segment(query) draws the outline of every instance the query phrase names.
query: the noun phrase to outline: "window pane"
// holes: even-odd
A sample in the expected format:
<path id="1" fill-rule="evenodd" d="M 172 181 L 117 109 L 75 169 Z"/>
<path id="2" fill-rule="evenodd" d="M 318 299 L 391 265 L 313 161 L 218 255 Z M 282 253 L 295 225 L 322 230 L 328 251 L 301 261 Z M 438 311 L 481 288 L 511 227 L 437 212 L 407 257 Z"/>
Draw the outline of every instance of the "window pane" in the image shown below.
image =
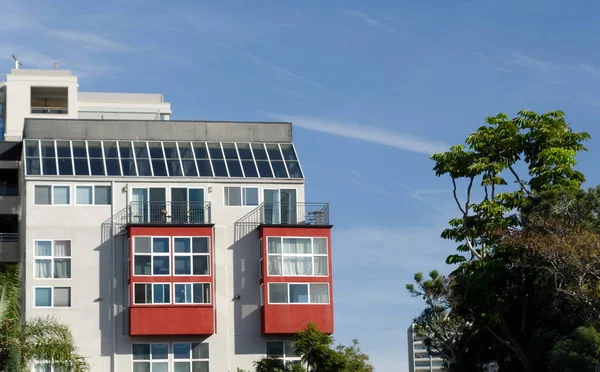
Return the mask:
<path id="1" fill-rule="evenodd" d="M 35 204 L 42 205 L 47 205 L 51 204 L 51 186 L 35 186 L 35 192 L 34 190 L 35 198 Z"/>
<path id="2" fill-rule="evenodd" d="M 97 158 L 101 159 L 103 156 L 102 157 L 102 152 L 101 143 L 98 141 L 88 141 L 87 145 L 88 147 L 89 157 L 92 158 Z"/>
<path id="3" fill-rule="evenodd" d="M 240 206 L 241 204 L 241 188 L 239 187 L 225 187 L 225 196 L 226 206 Z"/>
<path id="4" fill-rule="evenodd" d="M 35 306 L 38 307 L 50 307 L 52 304 L 52 289 L 50 288 L 35 288 Z"/>
<path id="5" fill-rule="evenodd" d="M 268 159 L 264 148 L 264 145 L 259 143 L 253 143 L 251 146 L 256 160 L 266 160 Z"/>
<path id="6" fill-rule="evenodd" d="M 313 276 L 312 257 L 308 256 L 307 257 L 301 256 L 283 256 L 284 275 L 288 275 Z"/>
<path id="7" fill-rule="evenodd" d="M 182 170 L 181 169 L 181 165 L 178 160 L 167 160 L 167 161 L 169 176 L 183 176 Z"/>
<path id="8" fill-rule="evenodd" d="M 194 284 L 193 285 L 193 302 L 196 303 L 206 303 L 206 304 L 210 303 L 210 284 L 206 283 L 196 283 Z"/>
<path id="9" fill-rule="evenodd" d="M 138 284 L 134 284 L 134 303 L 137 304 L 142 304 L 151 303 L 151 284 L 144 284 L 136 283 Z"/>
<path id="10" fill-rule="evenodd" d="M 288 303 L 288 285 L 285 283 L 269 283 L 269 303 Z"/>
<path id="11" fill-rule="evenodd" d="M 154 284 L 153 287 L 153 303 L 156 304 L 163 304 L 170 303 L 170 285 L 166 284 Z M 153 357 L 154 355 L 154 350 L 153 352 Z"/>
<path id="12" fill-rule="evenodd" d="M 308 295 L 308 285 L 306 284 L 291 284 L 289 285 L 290 297 L 290 303 L 307 303 L 309 302 Z"/>
<path id="13" fill-rule="evenodd" d="M 43 170 L 44 175 L 57 175 L 57 171 L 56 160 L 55 158 L 42 158 L 42 162 Z"/>
<path id="14" fill-rule="evenodd" d="M 209 253 L 209 239 L 205 237 L 193 237 L 192 240 L 193 249 L 193 253 Z"/>
<path id="15" fill-rule="evenodd" d="M 123 174 L 123 176 L 136 176 L 136 172 L 135 163 L 133 159 L 122 159 L 121 162 Z"/>
<path id="16" fill-rule="evenodd" d="M 262 161 L 258 161 L 257 159 L 257 165 L 259 172 L 260 177 L 265 178 L 273 178 L 273 174 L 270 166 L 268 161 L 264 160 Z"/>
<path id="17" fill-rule="evenodd" d="M 178 275 L 190 275 L 191 273 L 191 257 L 189 256 L 175 256 L 174 259 L 174 266 L 175 274 Z"/>
<path id="18" fill-rule="evenodd" d="M 207 255 L 197 255 L 193 256 L 193 275 L 209 275 L 209 256 Z"/>
<path id="19" fill-rule="evenodd" d="M 26 156 L 36 156 L 36 157 L 40 155 L 39 150 L 39 141 L 35 140 L 26 140 L 25 143 L 25 150 Z"/>
<path id="20" fill-rule="evenodd" d="M 159 177 L 167 176 L 167 172 L 166 167 L 164 160 L 152 160 L 152 167 L 154 172 L 154 176 L 161 176 Z"/>
<path id="21" fill-rule="evenodd" d="M 313 246 L 314 254 L 327 254 L 327 239 L 325 238 L 313 238 Z"/>
<path id="22" fill-rule="evenodd" d="M 132 144 L 128 141 L 120 141 L 118 145 L 119 147 L 120 156 L 122 159 L 129 158 L 133 158 Z"/>
<path id="23" fill-rule="evenodd" d="M 328 275 L 328 263 L 327 256 L 315 256 L 314 259 L 314 275 Z"/>
<path id="24" fill-rule="evenodd" d="M 59 167 L 59 171 L 60 175 L 73 175 L 72 162 L 70 158 L 59 158 L 58 161 Z"/>
<path id="25" fill-rule="evenodd" d="M 59 279 L 67 278 L 71 278 L 71 259 L 69 258 L 55 258 L 54 261 L 54 278 L 61 278 Z"/>
<path id="26" fill-rule="evenodd" d="M 174 359 L 190 359 L 191 352 L 190 345 L 189 343 L 174 343 L 173 346 L 173 355 Z"/>
<path id="27" fill-rule="evenodd" d="M 152 362 L 152 372 L 168 372 L 168 362 Z"/>
<path id="28" fill-rule="evenodd" d="M 50 140 L 46 141 L 41 141 L 41 155 L 42 157 L 46 157 L 55 158 L 56 156 L 54 141 Z M 37 149 L 37 140 L 36 143 L 35 150 L 36 148 L 35 154 L 29 154 L 28 152 L 27 156 L 38 156 Z M 69 156 L 68 153 L 63 156 Z"/>
<path id="29" fill-rule="evenodd" d="M 245 177 L 249 178 L 250 177 L 258 177 L 258 172 L 255 165 L 254 161 L 250 160 L 242 160 L 242 166 L 244 171 Z"/>
<path id="30" fill-rule="evenodd" d="M 164 237 L 166 238 L 153 238 L 153 252 L 156 253 L 169 253 L 169 238 Z"/>
<path id="31" fill-rule="evenodd" d="M 111 187 L 109 186 L 95 186 L 95 204 L 98 205 L 110 205 L 111 203 Z"/>
<path id="32" fill-rule="evenodd" d="M 145 142 L 134 142 L 134 153 L 136 158 L 139 159 L 147 159 L 149 158 L 146 144 Z"/>
<path id="33" fill-rule="evenodd" d="M 328 284 L 310 284 L 310 302 L 313 303 L 328 303 L 329 301 Z"/>
<path id="34" fill-rule="evenodd" d="M 223 156 L 221 148 L 219 143 L 208 143 L 208 146 L 211 159 L 223 159 Z"/>
<path id="35" fill-rule="evenodd" d="M 70 187 L 68 186 L 55 186 L 54 185 L 53 190 L 54 195 L 53 204 L 58 205 L 66 205 L 70 204 Z"/>
<path id="36" fill-rule="evenodd" d="M 268 253 L 271 254 L 281 254 L 281 238 L 268 238 Z"/>
<path id="37" fill-rule="evenodd" d="M 295 342 L 291 341 L 288 341 L 284 343 L 284 356 L 287 358 L 295 358 L 299 356 L 296 353 L 295 346 Z"/>
<path id="38" fill-rule="evenodd" d="M 295 152 L 293 148 L 292 144 L 280 144 L 281 149 L 285 160 L 298 160 Z"/>
<path id="39" fill-rule="evenodd" d="M 307 238 L 283 238 L 283 252 L 287 254 L 312 254 L 311 243 L 311 239 Z"/>
<path id="40" fill-rule="evenodd" d="M 285 161 L 290 177 L 291 178 L 303 178 L 303 176 L 302 172 L 300 168 L 299 162 L 293 161 Z"/>
<path id="41" fill-rule="evenodd" d="M 164 360 L 168 359 L 168 344 L 164 343 L 160 344 L 153 344 L 151 345 L 151 349 L 152 359 L 155 360 Z"/>
<path id="42" fill-rule="evenodd" d="M 174 365 L 174 372 L 191 372 L 190 369 L 191 367 L 189 362 L 174 362 L 173 367 Z"/>
<path id="43" fill-rule="evenodd" d="M 132 350 L 133 360 L 149 360 L 150 358 L 150 345 L 148 344 L 133 344 L 132 346 Z"/>
<path id="44" fill-rule="evenodd" d="M 51 278 L 51 271 L 52 273 L 51 265 L 52 261 L 49 259 L 36 259 L 35 262 L 35 278 Z"/>
<path id="45" fill-rule="evenodd" d="M 192 343 L 192 359 L 209 359 L 209 344 L 207 343 Z"/>
<path id="46" fill-rule="evenodd" d="M 270 161 L 279 160 L 283 160 L 282 157 L 281 153 L 277 144 L 268 144 L 266 145 Z"/>
<path id="47" fill-rule="evenodd" d="M 150 250 L 151 244 L 151 238 L 149 237 L 134 237 L 134 253 L 149 253 L 152 251 Z"/>
<path id="48" fill-rule="evenodd" d="M 284 346 L 283 342 L 282 342 L 276 341 L 278 342 L 266 342 L 266 348 L 267 356 L 279 357 L 283 357 L 284 355 Z"/>
<path id="49" fill-rule="evenodd" d="M 57 257 L 70 257 L 71 255 L 71 242 L 67 240 L 58 240 L 53 244 L 55 245 L 54 250 L 54 256 Z"/>
<path id="50" fill-rule="evenodd" d="M 178 151 L 174 142 L 163 142 L 163 144 L 165 155 L 167 159 L 179 159 Z"/>
<path id="51" fill-rule="evenodd" d="M 71 305 L 71 288 L 69 287 L 55 287 L 54 290 L 54 306 L 57 307 L 70 307 Z"/>
<path id="52" fill-rule="evenodd" d="M 244 188 L 243 191 L 243 201 L 245 206 L 258 206 L 259 204 L 259 195 L 258 188 Z"/>
<path id="53" fill-rule="evenodd" d="M 214 175 L 217 177 L 228 177 L 227 168 L 226 170 L 225 162 L 222 160 L 218 160 L 212 159 L 212 163 L 214 170 Z"/>
<path id="54" fill-rule="evenodd" d="M 56 144 L 58 157 L 71 157 L 71 150 L 69 141 L 57 141 Z"/>
<path id="55" fill-rule="evenodd" d="M 152 257 L 153 265 L 153 275 L 169 275 L 170 271 L 170 257 L 168 256 L 154 256 Z"/>
<path id="56" fill-rule="evenodd" d="M 178 142 L 179 152 L 180 154 L 182 159 L 193 159 L 194 157 L 192 148 L 190 142 Z"/>
<path id="57" fill-rule="evenodd" d="M 137 163 L 138 173 L 139 176 L 148 176 L 148 177 L 152 176 L 152 170 L 151 168 L 150 161 L 146 159 L 137 159 Z"/>
<path id="58" fill-rule="evenodd" d="M 177 253 L 188 253 L 191 251 L 190 246 L 190 238 L 174 238 L 174 252 Z"/>
<path id="59" fill-rule="evenodd" d="M 151 256 L 147 255 L 135 255 L 134 259 L 135 263 L 134 271 L 134 275 L 151 275 Z"/>
<path id="60" fill-rule="evenodd" d="M 93 187 L 91 186 L 77 186 L 76 189 L 76 204 L 91 205 L 92 203 L 92 191 Z"/>
<path id="61" fill-rule="evenodd" d="M 89 175 L 89 171 L 87 159 L 76 159 L 74 160 L 75 170 L 75 174 L 78 175 Z"/>
<path id="62" fill-rule="evenodd" d="M 194 177 L 199 175 L 198 174 L 196 167 L 196 163 L 192 160 L 182 160 L 184 175 L 190 177 L 190 176 Z"/>
<path id="63" fill-rule="evenodd" d="M 268 274 L 274 276 L 278 276 L 282 275 L 282 256 L 268 256 Z"/>
<path id="64" fill-rule="evenodd" d="M 211 167 L 209 160 L 197 160 L 198 169 L 199 169 L 200 176 L 205 176 L 212 177 L 213 175 Z"/>
<path id="65" fill-rule="evenodd" d="M 36 256 L 40 256 L 49 257 L 52 255 L 52 242 L 50 241 L 36 241 L 35 244 L 35 252 Z"/>
<path id="66" fill-rule="evenodd" d="M 276 178 L 288 178 L 288 176 L 284 162 L 280 161 L 272 161 L 271 164 Z"/>
<path id="67" fill-rule="evenodd" d="M 105 175 L 104 166 L 104 161 L 101 159 L 90 159 L 91 175 L 98 175 L 102 176 Z"/>
<path id="68" fill-rule="evenodd" d="M 112 176 L 110 175 L 119 176 L 121 175 L 120 165 L 118 159 L 108 159 L 107 157 L 106 162 L 106 169 L 107 175 Z"/>
<path id="69" fill-rule="evenodd" d="M 204 142 L 197 142 L 193 143 L 196 159 L 208 159 L 208 153 Z"/>
<path id="70" fill-rule="evenodd" d="M 174 293 L 175 303 L 191 303 L 192 301 L 191 291 L 192 287 L 191 284 L 174 284 Z"/>
<path id="71" fill-rule="evenodd" d="M 241 168 L 240 162 L 236 160 L 228 160 L 227 163 L 228 168 L 230 177 L 243 177 L 243 174 Z"/>
<path id="72" fill-rule="evenodd" d="M 33 158 L 27 158 L 26 160 L 27 174 L 30 175 L 40 175 L 41 173 L 40 163 L 39 159 Z M 53 175 L 56 173 L 52 174 Z"/>
<path id="73" fill-rule="evenodd" d="M 133 365 L 133 372 L 150 372 L 150 362 L 134 362 Z"/>

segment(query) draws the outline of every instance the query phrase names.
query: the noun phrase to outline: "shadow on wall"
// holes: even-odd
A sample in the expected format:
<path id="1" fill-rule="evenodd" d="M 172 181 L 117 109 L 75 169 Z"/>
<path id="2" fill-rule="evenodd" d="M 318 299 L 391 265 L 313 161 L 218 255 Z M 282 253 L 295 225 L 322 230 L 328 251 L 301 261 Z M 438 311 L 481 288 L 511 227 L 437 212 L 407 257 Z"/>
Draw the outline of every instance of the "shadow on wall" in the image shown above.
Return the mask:
<path id="1" fill-rule="evenodd" d="M 126 301 L 128 277 L 127 266 L 129 252 L 128 249 L 128 237 L 125 231 L 121 231 L 120 227 L 113 227 L 109 220 L 101 225 L 101 245 L 96 248 L 98 252 L 99 262 L 99 297 L 95 300 L 98 304 L 99 308 L 99 322 L 101 337 L 101 355 L 112 355 L 114 346 L 118 355 L 122 353 L 114 344 L 119 338 L 117 336 L 113 341 L 113 331 L 111 307 L 116 306 L 115 320 L 116 327 L 115 332 L 124 334 L 128 331 L 127 320 Z M 114 294 L 112 290 L 113 283 L 121 283 L 123 286 L 114 288 Z M 113 249 L 115 255 L 113 263 Z M 117 235 L 113 234 L 117 231 Z"/>
<path id="2" fill-rule="evenodd" d="M 260 245 L 258 231 L 256 227 L 251 231 L 240 237 L 236 234 L 236 239 L 233 245 L 229 247 L 233 254 L 233 276 L 234 296 L 240 296 L 233 298 L 234 310 L 234 329 L 235 333 L 234 344 L 235 354 L 264 354 L 264 344 L 259 342 L 261 332 L 260 291 Z"/>

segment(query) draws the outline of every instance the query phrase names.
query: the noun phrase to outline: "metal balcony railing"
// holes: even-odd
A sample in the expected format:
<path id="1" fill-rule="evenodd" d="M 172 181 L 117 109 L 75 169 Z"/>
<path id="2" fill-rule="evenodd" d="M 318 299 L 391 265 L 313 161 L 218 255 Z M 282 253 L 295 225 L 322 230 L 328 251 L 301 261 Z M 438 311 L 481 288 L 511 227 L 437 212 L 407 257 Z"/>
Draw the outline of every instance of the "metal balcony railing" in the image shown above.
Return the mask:
<path id="1" fill-rule="evenodd" d="M 263 203 L 253 211 L 249 213 L 237 222 L 240 225 L 248 226 L 261 225 L 313 225 L 318 226 L 329 225 L 329 203 L 304 203 L 282 202 L 280 203 Z"/>
<path id="2" fill-rule="evenodd" d="M 18 236 L 19 238 L 19 234 L 17 233 L 0 233 L 0 242 L 17 242 L 19 241 Z"/>
<path id="3" fill-rule="evenodd" d="M 210 208 L 210 202 L 131 202 L 127 207 L 116 214 L 113 219 L 113 223 L 117 225 L 144 224 L 207 224 L 211 223 Z"/>
<path id="4" fill-rule="evenodd" d="M 35 106 L 31 107 L 31 113 L 34 114 L 67 114 L 68 112 L 68 107 L 38 107 Z"/>

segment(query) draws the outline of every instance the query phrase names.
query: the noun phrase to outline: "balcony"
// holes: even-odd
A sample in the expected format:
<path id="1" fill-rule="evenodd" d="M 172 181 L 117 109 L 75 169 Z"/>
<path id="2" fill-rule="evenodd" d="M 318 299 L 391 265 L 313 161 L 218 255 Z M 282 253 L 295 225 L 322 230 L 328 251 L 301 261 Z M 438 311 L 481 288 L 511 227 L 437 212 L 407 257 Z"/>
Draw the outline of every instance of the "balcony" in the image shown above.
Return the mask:
<path id="1" fill-rule="evenodd" d="M 329 203 L 302 203 L 282 202 L 280 203 L 263 203 L 251 212 L 238 221 L 239 225 L 253 226 L 266 225 L 297 225 L 320 226 L 329 226 Z"/>
<path id="2" fill-rule="evenodd" d="M 132 225 L 204 225 L 211 224 L 211 215 L 210 202 L 131 202 L 128 206 L 116 214 L 113 219 L 114 224 L 127 226 Z"/>
<path id="3" fill-rule="evenodd" d="M 19 233 L 0 233 L 0 262 L 8 262 L 15 263 L 20 261 Z"/>

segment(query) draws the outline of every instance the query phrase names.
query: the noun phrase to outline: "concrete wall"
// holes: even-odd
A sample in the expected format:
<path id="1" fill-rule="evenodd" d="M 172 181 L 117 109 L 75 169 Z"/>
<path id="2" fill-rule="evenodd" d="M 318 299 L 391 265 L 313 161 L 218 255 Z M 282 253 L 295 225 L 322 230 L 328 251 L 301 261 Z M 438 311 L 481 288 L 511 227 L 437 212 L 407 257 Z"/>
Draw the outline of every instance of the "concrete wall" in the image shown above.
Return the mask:
<path id="1" fill-rule="evenodd" d="M 236 234 L 234 223 L 256 207 L 229 207 L 224 205 L 224 186 L 258 186 L 262 203 L 262 188 L 297 189 L 297 202 L 304 202 L 304 181 L 278 180 L 255 180 L 251 183 L 240 184 L 233 180 L 207 180 L 211 182 L 192 182 L 182 179 L 116 179 L 112 190 L 113 206 L 39 206 L 33 204 L 34 185 L 71 184 L 71 202 L 75 201 L 74 186 L 80 184 L 108 185 L 107 178 L 93 178 L 61 177 L 54 182 L 47 177 L 27 177 L 25 186 L 26 228 L 22 237 L 25 247 L 24 271 L 26 297 L 23 306 L 26 317 L 53 315 L 70 325 L 81 352 L 87 359 L 93 371 L 111 371 L 112 348 L 116 348 L 116 371 L 131 371 L 131 342 L 163 342 L 208 341 L 210 346 L 211 371 L 235 371 L 238 367 L 250 370 L 254 361 L 265 355 L 265 340 L 285 340 L 290 338 L 261 336 L 259 242 L 257 230 L 243 236 Z M 126 206 L 132 188 L 137 186 L 167 187 L 167 200 L 170 187 L 204 187 L 206 201 L 211 201 L 211 215 L 214 226 L 214 302 L 216 309 L 216 334 L 209 337 L 137 337 L 133 339 L 128 336 L 127 295 L 128 268 L 127 235 L 113 237 L 110 230 L 101 224 Z M 72 259 L 72 279 L 50 280 L 33 279 L 34 264 L 33 249 L 35 239 L 71 239 Z M 34 286 L 72 286 L 72 308 L 37 308 L 33 306 Z M 111 309 L 115 309 L 115 317 L 111 317 Z"/>

